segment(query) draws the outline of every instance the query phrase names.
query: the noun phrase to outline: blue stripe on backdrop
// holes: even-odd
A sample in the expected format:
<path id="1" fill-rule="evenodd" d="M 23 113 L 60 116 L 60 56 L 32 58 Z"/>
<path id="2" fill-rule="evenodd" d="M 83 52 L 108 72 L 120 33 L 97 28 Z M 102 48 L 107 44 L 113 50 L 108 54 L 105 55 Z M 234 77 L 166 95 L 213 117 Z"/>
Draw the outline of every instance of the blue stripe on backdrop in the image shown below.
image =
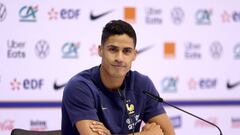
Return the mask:
<path id="1" fill-rule="evenodd" d="M 205 101 L 207 100 L 201 101 L 203 100 L 196 101 L 192 100 L 194 101 L 186 100 L 188 101 L 165 101 L 167 102 L 174 105 L 179 106 L 239 106 L 240 104 L 240 100 L 217 100 L 211 101 L 213 100 Z M 22 102 L 0 102 L 0 108 L 50 108 L 61 107 L 61 103 L 60 101 L 50 102 L 26 102 L 20 101 Z"/>
<path id="2" fill-rule="evenodd" d="M 46 107 L 48 108 L 61 107 L 61 102 L 56 102 L 58 101 L 54 102 L 24 102 L 20 101 L 22 102 L 0 102 L 0 108 L 46 108 Z"/>
<path id="3" fill-rule="evenodd" d="M 191 101 L 190 100 L 186 101 L 165 101 L 167 102 L 174 105 L 181 106 L 233 106 L 240 105 L 240 100 L 205 100 L 193 101 L 195 100 Z"/>

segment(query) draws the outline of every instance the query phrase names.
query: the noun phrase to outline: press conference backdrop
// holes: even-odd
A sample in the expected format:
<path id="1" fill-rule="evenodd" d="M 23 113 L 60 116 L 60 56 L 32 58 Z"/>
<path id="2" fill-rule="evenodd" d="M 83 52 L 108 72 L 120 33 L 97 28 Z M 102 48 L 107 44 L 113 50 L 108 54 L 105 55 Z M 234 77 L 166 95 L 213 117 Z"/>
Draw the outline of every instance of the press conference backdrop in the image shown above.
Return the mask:
<path id="1" fill-rule="evenodd" d="M 204 0 L 200 1 L 184 0 L 167 0 L 94 0 L 85 1 L 77 0 L 51 0 L 47 1 L 35 0 L 16 1 L 0 0 L 0 126 L 0 135 L 8 135 L 13 128 L 21 128 L 35 130 L 45 130 L 60 129 L 61 121 L 61 101 L 64 85 L 73 75 L 85 69 L 100 64 L 101 60 L 97 53 L 97 48 L 100 43 L 101 32 L 104 25 L 112 19 L 121 19 L 130 22 L 136 30 L 138 38 L 137 47 L 139 54 L 133 65 L 132 69 L 144 73 L 150 77 L 161 95 L 165 100 L 219 125 L 225 135 L 239 135 L 240 131 L 240 42 L 239 34 L 240 30 L 240 1 L 234 0 Z M 200 135 L 204 134 L 208 135 L 219 134 L 216 128 L 170 107 L 165 107 L 171 119 L 178 135 Z"/>

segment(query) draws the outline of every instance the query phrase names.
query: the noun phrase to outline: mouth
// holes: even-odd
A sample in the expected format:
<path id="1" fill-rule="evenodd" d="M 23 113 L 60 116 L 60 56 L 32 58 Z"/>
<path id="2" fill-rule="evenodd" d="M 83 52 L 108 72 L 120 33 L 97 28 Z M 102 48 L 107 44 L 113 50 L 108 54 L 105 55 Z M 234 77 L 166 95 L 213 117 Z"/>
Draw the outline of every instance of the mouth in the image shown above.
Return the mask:
<path id="1" fill-rule="evenodd" d="M 124 68 L 126 66 L 118 64 L 113 64 L 112 66 L 116 68 Z"/>

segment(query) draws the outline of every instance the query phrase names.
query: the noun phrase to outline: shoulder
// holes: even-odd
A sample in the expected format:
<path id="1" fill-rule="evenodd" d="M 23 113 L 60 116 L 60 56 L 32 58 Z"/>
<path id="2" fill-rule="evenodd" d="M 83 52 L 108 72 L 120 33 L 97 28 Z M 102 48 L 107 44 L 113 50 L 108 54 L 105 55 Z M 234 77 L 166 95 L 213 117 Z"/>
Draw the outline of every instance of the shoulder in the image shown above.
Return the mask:
<path id="1" fill-rule="evenodd" d="M 129 79 L 127 80 L 128 84 L 130 90 L 133 90 L 135 94 L 139 95 L 139 94 L 141 95 L 142 94 L 141 90 L 142 91 L 150 89 L 155 89 L 154 85 L 152 81 L 148 76 L 138 72 L 139 71 L 130 71 L 128 74 L 129 78 L 128 76 Z"/>
<path id="2" fill-rule="evenodd" d="M 151 82 L 151 80 L 148 76 L 141 73 L 137 71 L 130 71 L 131 77 L 135 82 L 136 83 L 145 84 Z"/>
<path id="3" fill-rule="evenodd" d="M 96 90 L 96 87 L 92 79 L 93 74 L 95 74 L 96 67 L 95 67 L 88 69 L 81 72 L 73 76 L 68 82 L 65 87 L 64 92 L 65 94 L 67 90 L 68 93 L 77 92 L 81 92 L 79 91 L 85 92 L 83 93 L 90 92 Z"/>
<path id="4" fill-rule="evenodd" d="M 88 83 L 86 84 L 91 83 L 93 82 L 93 77 L 94 79 L 95 74 L 97 74 L 98 66 L 94 67 L 93 67 L 89 69 L 82 71 L 75 75 L 69 80 L 67 84 L 70 85 L 75 84 Z"/>

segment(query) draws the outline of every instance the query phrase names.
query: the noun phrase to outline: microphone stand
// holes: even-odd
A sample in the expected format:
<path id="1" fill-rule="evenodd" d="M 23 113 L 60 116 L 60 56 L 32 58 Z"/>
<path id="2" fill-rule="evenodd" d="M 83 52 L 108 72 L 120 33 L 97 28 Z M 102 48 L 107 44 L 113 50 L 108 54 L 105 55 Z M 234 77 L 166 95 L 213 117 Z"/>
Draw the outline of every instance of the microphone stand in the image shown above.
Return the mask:
<path id="1" fill-rule="evenodd" d="M 144 94 L 159 102 L 161 102 L 167 104 L 167 105 L 179 110 L 190 115 L 203 121 L 215 127 L 219 130 L 220 134 L 221 135 L 223 135 L 221 129 L 215 124 L 202 118 L 191 113 L 180 108 L 169 103 L 164 101 L 163 98 L 162 98 L 158 96 L 156 96 L 152 94 L 147 91 L 143 91 Z"/>

